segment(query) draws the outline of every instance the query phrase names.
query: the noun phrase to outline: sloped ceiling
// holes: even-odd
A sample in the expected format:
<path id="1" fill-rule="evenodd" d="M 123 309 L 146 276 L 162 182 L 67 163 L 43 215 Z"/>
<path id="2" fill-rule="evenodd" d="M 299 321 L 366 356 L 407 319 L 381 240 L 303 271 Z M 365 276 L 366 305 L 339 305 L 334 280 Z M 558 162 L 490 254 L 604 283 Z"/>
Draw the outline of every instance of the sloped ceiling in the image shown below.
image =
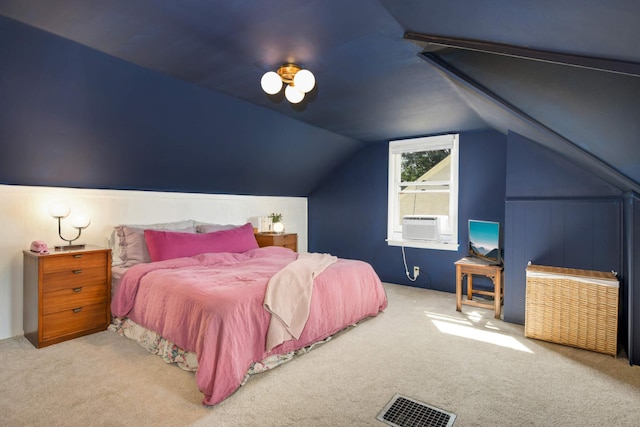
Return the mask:
<path id="1" fill-rule="evenodd" d="M 578 162 L 623 188 L 637 190 L 640 182 L 640 77 L 470 50 L 411 42 L 403 37 L 406 31 L 516 46 L 563 54 L 608 59 L 640 67 L 640 3 L 635 1 L 528 1 L 318 0 L 238 1 L 216 0 L 133 0 L 118 2 L 75 0 L 0 0 L 0 14 L 138 65 L 226 94 L 349 138 L 368 142 L 490 127 L 504 133 L 512 129 L 568 157 L 576 156 Z M 318 85 L 306 102 L 294 107 L 277 96 L 268 96 L 260 90 L 259 81 L 263 73 L 291 60 L 315 72 Z"/>

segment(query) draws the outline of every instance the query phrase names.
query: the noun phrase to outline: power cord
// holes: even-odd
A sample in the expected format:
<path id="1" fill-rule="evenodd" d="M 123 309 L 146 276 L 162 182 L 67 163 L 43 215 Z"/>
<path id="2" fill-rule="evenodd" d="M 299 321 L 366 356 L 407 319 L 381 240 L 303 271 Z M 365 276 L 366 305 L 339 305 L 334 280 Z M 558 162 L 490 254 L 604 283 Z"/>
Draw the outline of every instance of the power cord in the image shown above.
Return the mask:
<path id="1" fill-rule="evenodd" d="M 403 259 L 405 270 L 405 272 L 407 277 L 410 281 L 415 282 L 417 279 L 418 275 L 414 275 L 416 276 L 412 278 L 409 272 L 406 260 L 405 250 L 404 246 L 401 246 L 402 250 Z"/>

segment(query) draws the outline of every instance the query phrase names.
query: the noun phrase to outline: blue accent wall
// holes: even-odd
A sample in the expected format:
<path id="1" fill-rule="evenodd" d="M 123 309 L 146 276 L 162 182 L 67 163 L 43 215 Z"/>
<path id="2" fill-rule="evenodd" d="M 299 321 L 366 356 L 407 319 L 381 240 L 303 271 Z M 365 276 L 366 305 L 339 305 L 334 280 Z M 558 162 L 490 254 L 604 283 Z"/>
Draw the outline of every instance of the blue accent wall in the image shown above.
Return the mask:
<path id="1" fill-rule="evenodd" d="M 471 218 L 500 221 L 504 226 L 505 282 L 504 317 L 506 321 L 523 324 L 525 312 L 526 268 L 528 261 L 544 265 L 618 272 L 621 284 L 620 337 L 632 364 L 640 364 L 640 349 L 634 349 L 633 342 L 640 343 L 640 311 L 633 308 L 640 306 L 640 281 L 634 273 L 640 265 L 640 243 L 638 196 L 634 194 L 624 196 L 619 189 L 581 169 L 538 144 L 510 131 L 507 136 L 493 131 L 464 132 L 460 137 L 459 252 L 406 248 L 408 266 L 420 265 L 421 273 L 416 282 L 409 281 L 405 275 L 401 249 L 385 243 L 387 223 L 388 146 L 386 142 L 368 145 L 329 174 L 319 187 L 309 195 L 309 251 L 333 253 L 341 257 L 362 259 L 372 264 L 383 281 L 455 293 L 455 261 L 466 254 L 467 234 L 467 220 Z"/>
<path id="2" fill-rule="evenodd" d="M 556 156 L 545 148 L 515 133 L 508 133 L 505 233 L 505 288 L 504 317 L 506 321 L 523 324 L 525 319 L 526 287 L 526 266 L 529 261 L 535 264 L 602 271 L 617 271 L 620 284 L 620 317 L 619 328 L 622 346 L 628 349 L 631 342 L 627 335 L 633 328 L 633 322 L 629 323 L 629 295 L 635 286 L 629 277 L 633 272 L 623 256 L 629 244 L 623 221 L 624 205 L 623 195 L 620 190 L 581 170 L 565 159 Z"/>
<path id="3" fill-rule="evenodd" d="M 459 252 L 409 248 L 404 249 L 410 270 L 415 265 L 420 266 L 420 275 L 415 283 L 406 278 L 401 248 L 386 244 L 388 171 L 388 142 L 368 145 L 330 174 L 317 189 L 309 195 L 309 251 L 330 252 L 341 257 L 362 259 L 371 263 L 383 281 L 450 292 L 455 292 L 455 261 L 467 254 L 467 221 L 471 218 L 504 222 L 504 208 L 506 165 L 506 136 L 493 131 L 479 131 L 460 134 L 459 219 Z"/>
<path id="4" fill-rule="evenodd" d="M 506 197 L 505 252 L 505 292 L 504 317 L 507 321 L 523 324 L 525 312 L 526 268 L 528 260 L 535 264 L 604 271 L 622 271 L 622 214 L 621 191 L 577 167 L 543 147 L 511 131 L 508 135 Z"/>
<path id="5" fill-rule="evenodd" d="M 0 17 L 0 178 L 0 183 L 7 184 L 171 191 L 262 195 L 305 196 L 334 167 L 362 146 L 361 142 L 311 126 L 249 103 L 184 82 L 131 64 L 70 41 L 6 18 Z M 249 83 L 261 90 L 258 81 Z"/>
<path id="6" fill-rule="evenodd" d="M 514 132 L 508 132 L 508 150 L 506 192 L 506 198 L 544 198 L 619 197 L 623 194 L 620 189 L 604 181 L 585 171 L 568 160 L 532 141 Z"/>
<path id="7" fill-rule="evenodd" d="M 600 271 L 611 271 L 622 272 L 622 201 L 618 199 L 582 199 L 521 200 L 506 200 L 505 273 L 505 286 L 504 319 L 510 322 L 524 324 L 525 317 L 526 283 L 526 267 L 530 260 L 533 264 Z"/>

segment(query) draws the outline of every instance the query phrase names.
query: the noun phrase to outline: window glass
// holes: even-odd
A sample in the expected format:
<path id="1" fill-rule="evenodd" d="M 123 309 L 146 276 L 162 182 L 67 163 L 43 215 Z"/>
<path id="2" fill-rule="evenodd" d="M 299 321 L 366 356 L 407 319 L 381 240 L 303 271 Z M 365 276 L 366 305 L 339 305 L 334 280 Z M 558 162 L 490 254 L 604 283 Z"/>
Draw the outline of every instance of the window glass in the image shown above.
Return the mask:
<path id="1" fill-rule="evenodd" d="M 406 246 L 429 247 L 438 247 L 444 245 L 455 245 L 457 250 L 457 204 L 458 152 L 457 135 L 445 135 L 439 136 L 390 142 L 389 159 L 389 217 L 388 238 L 389 244 L 402 244 Z M 402 223 L 405 216 L 425 216 L 437 218 L 438 236 L 436 240 L 422 241 L 418 239 L 409 241 L 402 238 Z M 455 250 L 449 246 L 442 248 Z"/>

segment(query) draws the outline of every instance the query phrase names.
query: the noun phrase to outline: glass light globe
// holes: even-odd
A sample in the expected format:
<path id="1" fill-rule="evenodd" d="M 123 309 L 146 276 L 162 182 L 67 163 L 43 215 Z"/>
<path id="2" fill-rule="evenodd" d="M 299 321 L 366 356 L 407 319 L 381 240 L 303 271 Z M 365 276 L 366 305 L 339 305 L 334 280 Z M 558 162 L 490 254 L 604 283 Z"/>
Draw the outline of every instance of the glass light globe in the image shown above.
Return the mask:
<path id="1" fill-rule="evenodd" d="M 293 104 L 296 104 L 302 101 L 304 97 L 304 93 L 300 91 L 295 87 L 290 85 L 288 85 L 285 89 L 285 96 L 288 101 Z"/>
<path id="2" fill-rule="evenodd" d="M 75 228 L 83 229 L 88 227 L 90 223 L 90 218 L 85 216 L 79 215 L 71 219 L 71 225 Z"/>
<path id="3" fill-rule="evenodd" d="M 303 93 L 307 93 L 313 89 L 315 85 L 315 78 L 312 72 L 308 70 L 304 69 L 295 74 L 293 81 L 296 88 Z"/>
<path id="4" fill-rule="evenodd" d="M 49 215 L 55 218 L 64 218 L 68 216 L 70 211 L 69 207 L 64 204 L 65 203 L 60 202 L 56 202 L 49 206 Z"/>
<path id="5" fill-rule="evenodd" d="M 262 76 L 261 81 L 261 86 L 264 91 L 268 94 L 273 95 L 278 93 L 281 89 L 283 84 L 282 80 L 278 74 L 273 71 L 269 71 Z"/>

